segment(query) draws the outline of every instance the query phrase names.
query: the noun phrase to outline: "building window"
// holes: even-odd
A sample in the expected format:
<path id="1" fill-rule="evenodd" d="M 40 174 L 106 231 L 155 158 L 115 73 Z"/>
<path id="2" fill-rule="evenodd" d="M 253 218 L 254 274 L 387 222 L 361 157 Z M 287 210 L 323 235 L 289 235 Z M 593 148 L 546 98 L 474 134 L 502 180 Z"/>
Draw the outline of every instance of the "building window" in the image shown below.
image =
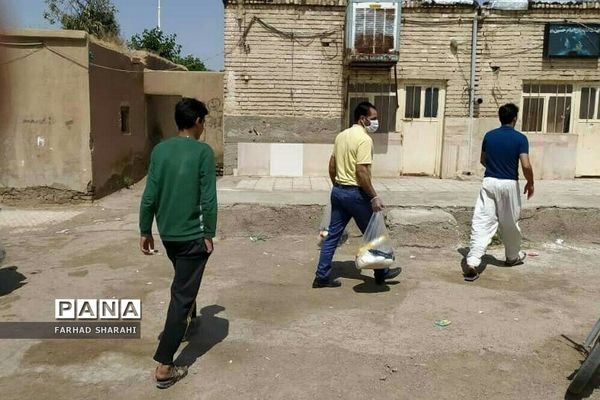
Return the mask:
<path id="1" fill-rule="evenodd" d="M 406 89 L 406 94 L 405 98 L 406 102 L 405 111 L 405 118 L 420 118 L 421 98 L 421 92 L 422 88 L 419 86 L 407 86 Z"/>
<path id="2" fill-rule="evenodd" d="M 376 133 L 384 133 L 395 132 L 396 124 L 397 101 L 396 96 L 396 84 L 366 83 L 364 84 L 349 84 L 349 90 L 348 119 L 349 125 L 354 124 L 354 110 L 361 102 L 368 101 L 375 105 L 378 111 L 380 128 Z"/>
<path id="3" fill-rule="evenodd" d="M 404 116 L 406 119 L 437 118 L 438 116 L 439 100 L 439 88 L 434 87 L 412 86 L 407 86 L 405 89 L 405 111 Z"/>
<path id="4" fill-rule="evenodd" d="M 130 107 L 127 105 L 123 105 L 120 109 L 120 125 L 121 133 L 124 134 L 130 134 Z"/>
<path id="5" fill-rule="evenodd" d="M 594 119 L 600 119 L 600 89 L 593 87 L 583 87 L 581 90 L 581 97 L 579 114 L 579 118 L 587 120 Z"/>
<path id="6" fill-rule="evenodd" d="M 551 133 L 569 133 L 571 129 L 571 116 L 573 89 L 573 85 L 569 84 L 525 84 L 523 87 L 523 95 L 522 130 L 526 132 Z"/>
<path id="7" fill-rule="evenodd" d="M 424 118 L 437 118 L 438 114 L 439 88 L 426 88 L 425 93 L 425 101 Z"/>

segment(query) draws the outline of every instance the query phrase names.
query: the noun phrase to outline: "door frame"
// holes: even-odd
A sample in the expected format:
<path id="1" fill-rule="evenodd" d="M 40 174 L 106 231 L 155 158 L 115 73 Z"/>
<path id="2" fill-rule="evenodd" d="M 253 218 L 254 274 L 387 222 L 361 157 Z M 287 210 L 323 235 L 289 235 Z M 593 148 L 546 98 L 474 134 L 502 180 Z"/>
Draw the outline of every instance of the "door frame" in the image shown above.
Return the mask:
<path id="1" fill-rule="evenodd" d="M 406 90 L 407 86 L 421 86 L 422 94 L 427 87 L 434 87 L 439 89 L 438 102 L 438 112 L 436 118 L 419 118 L 418 120 L 438 121 L 438 128 L 436 136 L 436 148 L 434 172 L 434 177 L 441 177 L 443 154 L 444 124 L 445 118 L 445 111 L 447 84 L 447 80 L 424 80 L 409 79 L 405 80 L 401 80 L 398 85 L 398 102 L 399 106 L 396 119 L 396 131 L 401 133 L 401 138 L 402 150 L 404 153 L 404 132 L 402 128 L 403 123 L 415 120 L 414 118 L 405 118 L 406 96 Z M 425 103 L 424 96 L 420 96 L 423 100 L 420 105 L 420 115 L 424 115 Z M 404 172 L 404 155 L 401 159 L 401 171 Z"/>
<path id="2" fill-rule="evenodd" d="M 573 91 L 573 103 L 572 134 L 577 135 L 577 142 L 575 166 L 575 177 L 592 176 L 581 173 L 580 161 L 579 157 L 582 151 L 585 133 L 580 130 L 580 124 L 588 122 L 588 123 L 597 124 L 600 130 L 600 83 L 597 81 L 585 81 L 574 84 Z M 580 119 L 580 113 L 582 90 L 584 88 L 590 88 L 596 88 L 596 95 L 594 107 L 594 114 L 597 118 L 587 119 Z"/>

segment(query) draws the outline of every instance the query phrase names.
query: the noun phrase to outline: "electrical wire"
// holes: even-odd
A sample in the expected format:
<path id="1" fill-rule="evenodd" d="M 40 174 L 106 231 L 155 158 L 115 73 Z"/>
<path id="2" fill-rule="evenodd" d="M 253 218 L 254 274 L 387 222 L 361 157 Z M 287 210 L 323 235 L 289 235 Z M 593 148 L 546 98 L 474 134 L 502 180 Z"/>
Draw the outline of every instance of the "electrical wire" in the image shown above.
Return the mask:
<path id="1" fill-rule="evenodd" d="M 490 53 L 486 54 L 486 57 L 492 58 L 504 58 L 516 55 L 524 54 L 534 50 L 537 50 L 544 47 L 544 43 L 536 46 L 522 50 L 498 55 L 494 54 L 490 54 Z"/>
<path id="2" fill-rule="evenodd" d="M 13 63 L 27 58 L 34 54 L 35 54 L 43 50 L 43 48 L 39 48 L 25 55 L 17 57 L 8 61 L 0 63 L 0 65 L 8 65 Z"/>
<path id="3" fill-rule="evenodd" d="M 32 42 L 28 43 L 12 42 L 0 42 L 0 45 L 4 46 L 13 47 L 31 47 L 42 46 L 45 44 L 42 42 Z"/>
<path id="4" fill-rule="evenodd" d="M 283 38 L 293 41 L 305 47 L 309 46 L 317 39 L 324 39 L 344 30 L 343 26 L 333 30 L 325 31 L 315 34 L 300 34 L 293 32 L 284 31 L 271 25 L 260 18 L 255 16 L 252 19 L 244 31 L 238 43 L 238 46 L 243 46 L 248 35 L 253 25 L 257 23 L 262 26 L 265 30 Z M 311 40 L 307 43 L 300 42 L 302 39 Z"/>
<path id="5" fill-rule="evenodd" d="M 49 46 L 45 45 L 44 47 L 51 52 L 66 60 L 71 62 L 85 69 L 89 69 L 87 65 L 83 64 L 76 60 L 70 57 L 65 55 Z"/>

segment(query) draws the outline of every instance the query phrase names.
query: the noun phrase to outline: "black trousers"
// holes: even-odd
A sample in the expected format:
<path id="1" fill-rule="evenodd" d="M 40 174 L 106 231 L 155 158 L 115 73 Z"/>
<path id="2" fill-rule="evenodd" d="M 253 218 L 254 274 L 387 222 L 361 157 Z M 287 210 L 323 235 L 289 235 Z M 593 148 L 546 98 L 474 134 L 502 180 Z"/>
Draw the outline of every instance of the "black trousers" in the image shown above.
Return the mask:
<path id="1" fill-rule="evenodd" d="M 196 312 L 195 304 L 205 267 L 210 255 L 207 251 L 203 238 L 191 241 L 179 242 L 162 241 L 167 253 L 175 269 L 175 275 L 171 287 L 171 298 L 164 330 L 154 357 L 157 362 L 164 364 L 173 364 L 173 358 L 178 349 L 185 334 L 188 324 L 188 317 L 194 317 Z"/>

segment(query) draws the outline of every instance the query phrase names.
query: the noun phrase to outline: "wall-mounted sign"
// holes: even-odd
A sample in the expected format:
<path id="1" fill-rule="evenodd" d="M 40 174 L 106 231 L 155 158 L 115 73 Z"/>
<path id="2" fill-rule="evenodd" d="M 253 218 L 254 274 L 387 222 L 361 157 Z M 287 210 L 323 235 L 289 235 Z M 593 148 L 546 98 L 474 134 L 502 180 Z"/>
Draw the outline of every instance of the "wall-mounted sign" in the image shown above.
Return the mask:
<path id="1" fill-rule="evenodd" d="M 548 23 L 545 30 L 544 49 L 544 57 L 550 58 L 559 57 L 567 58 L 568 57 L 600 57 L 600 24 L 559 23 Z"/>

